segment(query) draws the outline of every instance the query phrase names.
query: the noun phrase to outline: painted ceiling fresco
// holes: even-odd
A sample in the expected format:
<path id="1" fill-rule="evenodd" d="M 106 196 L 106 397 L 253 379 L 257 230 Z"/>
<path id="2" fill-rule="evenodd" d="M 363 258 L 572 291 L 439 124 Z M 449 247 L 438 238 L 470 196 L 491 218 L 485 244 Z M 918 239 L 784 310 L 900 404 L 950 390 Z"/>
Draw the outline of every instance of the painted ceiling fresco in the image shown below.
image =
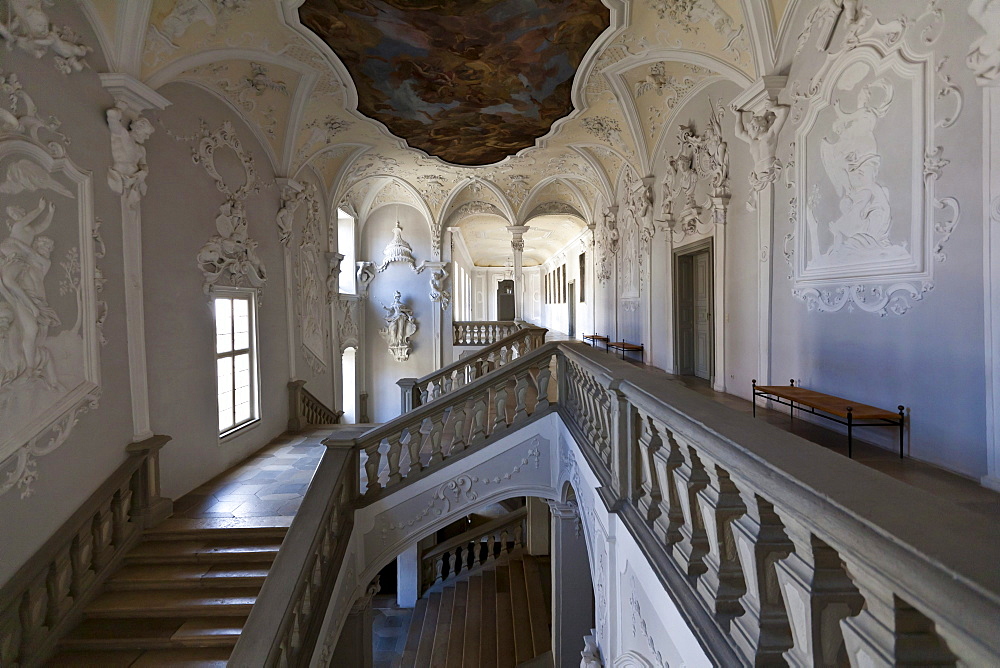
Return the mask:
<path id="1" fill-rule="evenodd" d="M 529 146 L 548 132 L 553 122 L 572 112 L 570 94 L 573 77 L 586 51 L 609 24 L 609 10 L 598 0 L 307 0 L 300 10 L 301 22 L 319 35 L 343 61 L 358 88 L 359 111 L 383 124 L 414 147 L 459 166 L 492 164 Z"/>

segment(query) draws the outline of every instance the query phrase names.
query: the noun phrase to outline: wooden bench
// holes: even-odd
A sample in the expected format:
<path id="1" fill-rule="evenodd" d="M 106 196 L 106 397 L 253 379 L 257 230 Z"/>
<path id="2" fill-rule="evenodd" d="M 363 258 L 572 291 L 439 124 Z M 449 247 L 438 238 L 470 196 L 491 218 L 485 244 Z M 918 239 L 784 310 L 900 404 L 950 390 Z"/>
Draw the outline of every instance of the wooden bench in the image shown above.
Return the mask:
<path id="1" fill-rule="evenodd" d="M 583 339 L 590 342 L 593 347 L 597 343 L 603 343 L 607 352 L 610 341 L 609 337 L 595 334 L 592 335 L 583 335 Z"/>
<path id="2" fill-rule="evenodd" d="M 790 407 L 790 416 L 793 421 L 795 408 L 847 426 L 848 448 L 849 457 L 852 457 L 853 431 L 854 427 L 868 427 L 893 426 L 899 428 L 899 456 L 903 459 L 905 414 L 903 405 L 899 405 L 897 413 L 834 396 L 795 386 L 793 379 L 788 386 L 757 386 L 753 379 L 753 415 L 756 416 L 756 400 L 758 396 Z"/>
<path id="3" fill-rule="evenodd" d="M 644 348 L 643 344 L 634 344 L 623 341 L 618 342 L 612 342 L 607 344 L 608 347 L 620 351 L 622 355 L 622 359 L 625 359 L 626 352 L 638 352 L 641 359 Z"/>

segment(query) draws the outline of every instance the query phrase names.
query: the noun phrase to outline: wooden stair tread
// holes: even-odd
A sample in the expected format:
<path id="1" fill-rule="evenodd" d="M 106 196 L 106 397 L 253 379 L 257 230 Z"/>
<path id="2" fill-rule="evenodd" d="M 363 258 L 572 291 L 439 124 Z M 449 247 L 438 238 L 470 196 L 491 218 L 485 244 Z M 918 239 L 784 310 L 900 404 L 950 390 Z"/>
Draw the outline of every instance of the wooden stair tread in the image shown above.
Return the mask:
<path id="1" fill-rule="evenodd" d="M 452 616 L 450 640 L 446 659 L 444 664 L 445 668 L 462 668 L 463 654 L 465 638 L 466 619 L 468 612 L 469 581 L 456 583 Z"/>
<path id="2" fill-rule="evenodd" d="M 234 593 L 234 588 L 216 588 L 137 591 L 113 591 L 102 593 L 85 610 L 85 617 L 118 617 L 127 615 L 141 617 L 174 617 L 180 614 L 202 616 L 233 615 L 249 614 L 258 592 L 258 588 L 241 588 Z"/>
<path id="3" fill-rule="evenodd" d="M 497 643 L 496 579 L 497 575 L 495 568 L 482 572 L 481 622 L 479 631 L 480 643 L 480 660 L 478 665 L 485 667 L 489 666 L 496 667 Z"/>
<path id="4" fill-rule="evenodd" d="M 511 607 L 510 580 L 510 574 L 509 567 L 497 568 L 496 575 L 496 624 L 495 628 L 497 648 L 497 668 L 514 668 L 516 661 L 514 646 L 514 632 Z"/>
<path id="5" fill-rule="evenodd" d="M 447 659 L 448 647 L 451 639 L 452 619 L 454 608 L 455 589 L 450 587 L 442 592 L 438 616 L 438 621 L 435 627 L 433 648 L 429 666 L 444 666 Z"/>
<path id="6" fill-rule="evenodd" d="M 434 637 L 440 608 L 441 598 L 441 593 L 434 593 L 429 596 L 419 640 L 415 663 L 416 667 L 424 667 L 429 666 L 433 651 Z"/>
<path id="7" fill-rule="evenodd" d="M 49 661 L 47 665 L 57 668 L 147 668 L 169 666 L 184 666 L 190 668 L 220 668 L 225 667 L 233 649 L 227 647 L 211 647 L 207 648 L 187 648 L 144 650 L 81 650 L 60 652 Z"/>
<path id="8" fill-rule="evenodd" d="M 414 668 L 420 639 L 423 622 L 426 613 L 427 599 L 423 598 L 417 600 L 411 619 L 403 654 L 400 664 L 402 668 Z"/>
<path id="9" fill-rule="evenodd" d="M 199 540 L 151 541 L 140 543 L 124 559 L 124 564 L 151 563 L 184 563 L 211 562 L 272 563 L 280 547 L 280 541 L 267 542 L 250 539 L 230 539 L 226 540 Z"/>
<path id="10" fill-rule="evenodd" d="M 59 643 L 60 649 L 84 649 L 88 648 L 114 650 L 125 649 L 145 649 L 200 646 L 215 646 L 230 647 L 234 646 L 246 621 L 246 616 L 223 617 L 219 616 L 191 620 L 183 617 L 163 618 L 85 619 Z"/>
<path id="11" fill-rule="evenodd" d="M 169 518 L 155 527 L 144 531 L 143 536 L 144 541 L 182 540 L 190 538 L 198 540 L 211 539 L 250 539 L 281 542 L 288 531 L 288 527 L 264 527 L 254 526 L 228 527 L 198 526 L 195 520 Z"/>
<path id="12" fill-rule="evenodd" d="M 531 557 L 523 557 L 524 574 L 527 594 L 528 617 L 531 629 L 532 641 L 535 655 L 543 654 L 551 649 L 550 613 L 546 605 L 541 574 L 538 561 Z"/>
<path id="13" fill-rule="evenodd" d="M 242 587 L 261 587 L 269 569 L 266 564 L 234 564 L 201 562 L 196 563 L 146 564 L 131 564 L 123 566 L 117 573 L 108 580 L 105 586 L 105 591 L 116 591 L 130 589 L 180 588 L 229 586 Z"/>
<path id="14" fill-rule="evenodd" d="M 515 661 L 519 664 L 534 657 L 535 653 L 533 646 L 523 561 L 519 558 L 511 560 L 509 565 L 510 585 L 510 600 L 511 618 L 513 629 Z"/>
<path id="15" fill-rule="evenodd" d="M 467 614 L 462 652 L 463 659 L 460 668 L 467 666 L 478 666 L 480 654 L 480 630 L 482 626 L 482 591 L 483 583 L 482 576 L 478 575 L 468 579 L 467 583 L 468 587 L 466 605 Z"/>

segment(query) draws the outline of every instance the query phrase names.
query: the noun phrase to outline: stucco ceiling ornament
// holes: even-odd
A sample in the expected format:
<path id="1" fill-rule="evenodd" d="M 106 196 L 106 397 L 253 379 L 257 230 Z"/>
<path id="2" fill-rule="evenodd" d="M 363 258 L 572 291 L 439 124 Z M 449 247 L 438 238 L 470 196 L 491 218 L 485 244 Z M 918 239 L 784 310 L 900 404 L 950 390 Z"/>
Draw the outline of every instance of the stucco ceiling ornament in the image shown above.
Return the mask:
<path id="1" fill-rule="evenodd" d="M 407 264 L 416 272 L 416 264 L 412 252 L 412 246 L 402 238 L 402 225 L 397 221 L 393 229 L 393 237 L 383 251 L 383 259 L 378 268 L 380 273 L 386 270 L 391 263 L 400 262 Z"/>
<path id="2" fill-rule="evenodd" d="M 328 145 L 339 135 L 350 128 L 354 124 L 350 121 L 329 114 L 321 119 L 313 119 L 304 125 L 304 129 L 309 133 L 297 154 L 298 159 L 304 159 L 315 151 Z"/>
<path id="3" fill-rule="evenodd" d="M 903 315 L 934 288 L 934 265 L 947 260 L 945 249 L 961 217 L 958 199 L 936 195 L 937 182 L 949 162 L 935 141 L 935 129 L 954 123 L 961 110 L 961 92 L 946 87 L 943 95 L 932 84 L 935 71 L 940 75 L 932 45 L 940 31 L 942 17 L 933 4 L 916 20 L 904 16 L 885 25 L 862 10 L 841 50 L 828 56 L 806 93 L 796 98 L 805 119 L 795 132 L 792 233 L 785 237 L 785 254 L 791 269 L 793 295 L 804 301 L 809 309 L 829 312 L 859 309 L 869 313 Z M 887 177 L 882 161 L 880 142 L 889 117 L 910 127 L 894 128 L 912 138 L 908 154 L 900 155 L 895 182 Z M 903 121 L 890 112 L 893 106 L 919 100 L 917 112 Z M 957 96 L 955 108 L 942 119 L 937 117 L 936 100 Z M 815 166 L 806 182 L 806 165 Z"/>
<path id="4" fill-rule="evenodd" d="M 583 125 L 587 132 L 600 140 L 619 147 L 624 145 L 621 133 L 621 128 L 617 119 L 609 116 L 595 116 L 583 118 Z"/>
<path id="5" fill-rule="evenodd" d="M 92 50 L 68 27 L 58 28 L 52 24 L 42 6 L 44 0 L 7 0 L 7 23 L 0 22 L 0 37 L 6 41 L 8 50 L 16 46 L 35 58 L 41 58 L 49 51 L 53 51 L 56 68 L 64 74 L 81 71 L 85 67 L 90 67 L 83 58 Z"/>
<path id="6" fill-rule="evenodd" d="M 386 327 L 380 329 L 379 333 L 388 344 L 390 352 L 396 361 L 402 362 L 407 360 L 412 349 L 411 339 L 418 329 L 418 322 L 414 316 L 411 308 L 402 302 L 400 291 L 395 291 L 392 305 L 382 307 L 386 312 Z"/>
<path id="7" fill-rule="evenodd" d="M 274 91 L 287 97 L 289 94 L 287 85 L 270 77 L 268 68 L 260 63 L 250 62 L 250 73 L 238 77 L 234 80 L 226 79 L 219 79 L 216 84 L 222 92 L 232 95 L 243 109 L 249 112 L 256 110 L 256 103 L 254 97 L 261 98 L 267 90 Z"/>
<path id="8" fill-rule="evenodd" d="M 689 76 L 679 77 L 666 73 L 664 62 L 657 62 L 650 65 L 648 74 L 635 85 L 635 98 L 641 97 L 649 92 L 655 92 L 659 97 L 667 96 L 663 102 L 668 108 L 673 108 L 682 96 L 695 85 L 696 80 Z"/>

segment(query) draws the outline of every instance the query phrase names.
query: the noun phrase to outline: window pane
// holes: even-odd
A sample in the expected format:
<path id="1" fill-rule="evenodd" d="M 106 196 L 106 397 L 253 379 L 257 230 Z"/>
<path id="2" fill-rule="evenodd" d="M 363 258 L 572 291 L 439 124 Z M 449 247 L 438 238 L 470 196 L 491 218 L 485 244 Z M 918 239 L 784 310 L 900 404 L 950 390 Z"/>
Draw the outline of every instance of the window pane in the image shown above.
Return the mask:
<path id="1" fill-rule="evenodd" d="M 249 306 L 249 301 L 244 299 L 233 300 L 234 350 L 249 349 L 249 330 L 250 322 L 248 310 Z"/>
<path id="2" fill-rule="evenodd" d="M 232 386 L 233 374 L 233 366 L 231 358 L 217 359 L 217 374 L 219 394 L 218 393 L 219 411 L 219 426 L 220 430 L 225 430 L 233 425 L 233 390 Z"/>
<path id="3" fill-rule="evenodd" d="M 217 340 L 217 353 L 224 353 L 232 350 L 231 343 L 232 315 L 231 310 L 232 308 L 230 299 L 220 298 L 216 298 L 215 303 L 216 326 Z"/>
<path id="4" fill-rule="evenodd" d="M 248 353 L 234 357 L 234 364 L 235 372 L 233 386 L 235 389 L 240 390 L 245 388 L 249 397 L 250 379 L 250 362 Z"/>

